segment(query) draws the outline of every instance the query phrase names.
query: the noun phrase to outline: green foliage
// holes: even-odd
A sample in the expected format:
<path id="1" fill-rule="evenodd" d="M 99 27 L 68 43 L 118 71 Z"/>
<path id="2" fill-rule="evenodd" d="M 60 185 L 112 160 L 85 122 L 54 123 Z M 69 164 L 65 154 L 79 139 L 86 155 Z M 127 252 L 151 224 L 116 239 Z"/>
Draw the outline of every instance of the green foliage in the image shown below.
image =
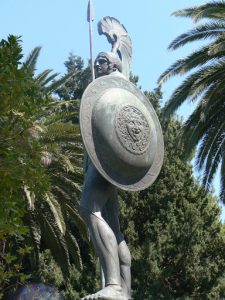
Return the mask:
<path id="1" fill-rule="evenodd" d="M 129 81 L 136 85 L 138 84 L 139 78 L 138 76 L 132 74 L 132 73 L 131 71 Z"/>
<path id="2" fill-rule="evenodd" d="M 66 100 L 73 99 L 73 100 L 77 99 L 81 99 L 83 93 L 86 86 L 90 83 L 90 79 L 91 75 L 90 66 L 85 67 L 84 69 L 84 63 L 81 57 L 77 56 L 72 53 L 70 53 L 68 59 L 65 63 L 65 64 L 67 71 L 67 75 L 72 74 L 67 82 L 62 86 L 56 90 L 56 94 L 58 95 L 60 99 Z"/>
<path id="3" fill-rule="evenodd" d="M 26 193 L 27 199 L 30 206 L 26 220 L 26 224 L 30 227 L 30 242 L 35 246 L 35 256 L 31 258 L 34 265 L 38 263 L 41 240 L 44 244 L 44 247 L 50 249 L 55 259 L 63 272 L 64 277 L 68 277 L 70 272 L 70 266 L 71 260 L 78 268 L 82 268 L 79 245 L 75 236 L 79 236 L 78 231 L 88 242 L 88 237 L 86 228 L 78 213 L 78 195 L 81 191 L 82 175 L 82 145 L 80 139 L 80 133 L 77 124 L 73 124 L 68 121 L 77 119 L 80 104 L 76 101 L 58 101 L 54 100 L 49 102 L 44 111 L 36 120 L 36 127 L 33 132 L 43 149 L 41 159 L 42 165 L 51 180 L 51 185 L 45 195 L 39 198 L 34 194 Z M 58 88 L 67 82 L 74 73 L 72 71 L 58 80 L 55 79 L 57 74 L 50 75 L 51 70 L 47 70 L 36 76 L 34 72 L 40 48 L 35 48 L 23 65 L 32 74 L 34 81 L 38 83 L 47 94 Z M 76 228 L 76 232 L 71 233 L 71 226 Z"/>
<path id="4" fill-rule="evenodd" d="M 3 293 L 25 282 L 28 277 L 24 274 L 22 266 L 22 259 L 30 250 L 26 245 L 22 247 L 19 242 L 26 236 L 28 229 L 24 224 L 23 220 L 26 210 L 26 204 L 24 200 L 24 188 L 27 184 L 30 190 L 40 197 L 48 190 L 49 184 L 49 180 L 43 169 L 41 162 L 41 154 L 42 148 L 36 140 L 32 138 L 31 129 L 34 125 L 34 118 L 42 112 L 42 107 L 47 104 L 47 99 L 42 90 L 31 78 L 28 72 L 20 67 L 20 61 L 22 57 L 22 49 L 20 45 L 20 38 L 9 35 L 8 40 L 1 40 L 0 46 L 0 137 L 0 226 L 0 284 Z"/>
<path id="5" fill-rule="evenodd" d="M 5 227 L 4 230 L 8 229 L 11 234 L 14 226 L 17 232 L 16 225 L 17 223 L 16 214 L 20 220 L 23 215 L 25 206 L 26 205 L 22 205 L 21 190 L 25 182 L 29 185 L 30 189 L 38 195 L 42 195 L 48 188 L 48 178 L 46 177 L 41 164 L 41 147 L 35 140 L 31 138 L 30 130 L 33 125 L 33 117 L 40 113 L 42 105 L 46 104 L 46 99 L 42 97 L 40 89 L 24 70 L 18 68 L 22 50 L 19 43 L 19 39 L 9 35 L 8 41 L 2 40 L 0 44 L 0 80 L 2 87 L 0 90 L 0 134 L 1 138 L 0 143 L 0 174 L 1 180 L 0 184 L 1 196 L 0 211 L 2 216 L 1 221 L 1 225 Z M 40 183 L 43 177 L 45 184 Z"/>
<path id="6" fill-rule="evenodd" d="M 30 277 L 31 276 L 24 273 L 23 264 L 23 260 L 26 255 L 30 253 L 32 249 L 30 247 L 26 246 L 15 247 L 15 243 L 18 243 L 24 240 L 21 235 L 20 240 L 18 236 L 13 239 L 6 238 L 2 238 L 0 244 L 0 288 L 1 286 L 0 293 L 0 299 L 9 292 L 16 291 L 19 286 L 25 284 Z"/>
<path id="7" fill-rule="evenodd" d="M 82 148 L 78 126 L 71 123 L 64 123 L 72 118 L 76 120 L 79 107 L 76 102 L 59 102 L 52 100 L 50 93 L 67 81 L 71 73 L 52 83 L 57 74 L 51 74 L 51 70 L 47 70 L 36 76 L 35 68 L 40 48 L 35 48 L 25 62 L 21 65 L 22 51 L 19 38 L 9 36 L 8 41 L 2 40 L 0 44 L 0 109 L 0 179 L 0 239 L 2 247 L 0 262 L 2 266 L 0 274 L 2 278 L 1 286 L 6 290 L 23 283 L 27 277 L 23 274 L 22 260 L 18 257 L 18 273 L 14 272 L 14 264 L 16 264 L 12 251 L 16 252 L 21 247 L 18 241 L 18 237 L 23 238 L 25 244 L 32 246 L 33 250 L 26 257 L 26 262 L 24 266 L 27 272 L 35 270 L 38 266 L 40 246 L 45 247 L 51 250 L 63 273 L 64 277 L 69 276 L 71 262 L 75 263 L 78 268 L 82 267 L 79 247 L 76 236 L 80 236 L 79 229 L 84 239 L 88 240 L 87 230 L 79 215 L 77 199 L 81 189 L 82 175 Z M 12 241 L 16 242 L 14 248 L 10 247 Z M 70 231 L 73 226 L 75 235 Z"/>
<path id="8" fill-rule="evenodd" d="M 203 183 L 205 187 L 209 189 L 214 176 L 219 167 L 221 166 L 221 186 L 220 197 L 222 201 L 225 201 L 225 179 L 224 172 L 225 166 L 224 135 L 225 131 L 224 114 L 225 103 L 224 99 L 225 51 L 225 24 L 224 20 L 225 10 L 225 1 L 214 1 L 198 6 L 181 10 L 174 13 L 175 16 L 189 17 L 195 22 L 206 20 L 206 22 L 197 26 L 192 30 L 179 36 L 169 45 L 169 49 L 174 50 L 191 42 L 202 40 L 206 40 L 210 41 L 207 45 L 192 53 L 188 56 L 177 61 L 171 66 L 160 76 L 159 83 L 160 85 L 170 78 L 176 75 L 182 75 L 192 71 L 183 82 L 175 90 L 165 107 L 165 114 L 170 115 L 185 101 L 189 100 L 194 101 L 198 101 L 196 108 L 184 125 L 182 132 L 182 137 L 184 141 L 188 141 L 184 150 L 185 157 L 188 157 L 198 145 L 196 159 L 198 169 L 203 171 Z"/>
<path id="9" fill-rule="evenodd" d="M 46 250 L 41 253 L 40 254 L 40 262 L 37 276 L 40 282 L 41 282 L 48 285 L 52 285 L 56 287 L 60 287 L 63 283 L 63 276 L 61 270 L 52 257 L 51 252 L 48 250 Z"/>
<path id="10" fill-rule="evenodd" d="M 24 70 L 28 73 L 29 73 L 31 78 L 34 79 L 35 83 L 42 87 L 45 92 L 49 95 L 62 85 L 66 83 L 66 82 L 70 77 L 72 73 L 68 75 L 64 76 L 60 79 L 56 79 L 59 74 L 60 73 L 52 73 L 52 70 L 50 69 L 45 70 L 37 75 L 35 74 L 37 61 L 40 54 L 41 48 L 42 47 L 35 47 L 31 52 L 24 62 L 22 66 Z"/>

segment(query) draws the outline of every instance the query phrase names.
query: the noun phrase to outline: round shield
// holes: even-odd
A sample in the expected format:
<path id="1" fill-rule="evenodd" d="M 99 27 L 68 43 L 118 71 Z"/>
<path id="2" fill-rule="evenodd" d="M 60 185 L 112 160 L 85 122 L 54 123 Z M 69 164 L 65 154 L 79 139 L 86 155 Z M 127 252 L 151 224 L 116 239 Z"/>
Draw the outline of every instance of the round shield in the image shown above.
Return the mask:
<path id="1" fill-rule="evenodd" d="M 94 80 L 87 88 L 84 93 L 81 101 L 80 114 L 80 124 L 81 132 L 84 144 L 90 158 L 97 170 L 110 182 L 121 189 L 133 191 L 141 190 L 147 188 L 154 182 L 158 175 L 162 166 L 164 151 L 163 135 L 159 121 L 155 112 L 150 102 L 140 90 L 130 82 L 120 76 L 107 75 Z"/>

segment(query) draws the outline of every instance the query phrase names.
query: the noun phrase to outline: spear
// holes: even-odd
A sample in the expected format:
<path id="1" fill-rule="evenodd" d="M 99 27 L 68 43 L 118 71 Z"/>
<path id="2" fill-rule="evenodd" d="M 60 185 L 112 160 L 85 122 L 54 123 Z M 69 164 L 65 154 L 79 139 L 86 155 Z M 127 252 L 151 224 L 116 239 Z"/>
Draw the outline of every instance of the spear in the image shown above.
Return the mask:
<path id="1" fill-rule="evenodd" d="M 87 20 L 89 23 L 89 27 L 90 45 L 90 53 L 91 65 L 92 77 L 92 81 L 94 81 L 95 77 L 94 67 L 93 50 L 93 27 L 94 15 L 93 4 L 92 0 L 89 0 L 88 4 L 87 15 Z M 105 279 L 102 267 L 101 268 L 101 264 L 100 266 L 101 276 L 101 283 L 103 289 L 105 286 Z"/>
<path id="2" fill-rule="evenodd" d="M 95 78 L 94 66 L 93 51 L 93 27 L 94 15 L 93 4 L 92 0 L 89 0 L 88 4 L 87 15 L 87 20 L 89 23 L 89 27 L 90 45 L 90 56 L 91 64 L 92 78 L 92 82 Z"/>

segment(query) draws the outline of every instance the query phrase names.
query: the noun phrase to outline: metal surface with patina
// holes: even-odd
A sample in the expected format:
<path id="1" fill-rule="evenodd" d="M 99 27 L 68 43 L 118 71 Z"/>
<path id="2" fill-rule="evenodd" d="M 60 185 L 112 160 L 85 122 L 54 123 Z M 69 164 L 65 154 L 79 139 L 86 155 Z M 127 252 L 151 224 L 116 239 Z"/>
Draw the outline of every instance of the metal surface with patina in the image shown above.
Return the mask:
<path id="1" fill-rule="evenodd" d="M 133 84 L 122 77 L 118 76 L 108 75 L 99 78 L 92 82 L 85 91 L 82 98 L 80 110 L 80 124 L 83 141 L 89 156 L 98 171 L 110 182 L 121 189 L 135 191 L 144 189 L 152 185 L 159 173 L 163 162 L 164 150 L 163 136 L 160 124 L 157 116 L 150 102 L 140 90 Z"/>

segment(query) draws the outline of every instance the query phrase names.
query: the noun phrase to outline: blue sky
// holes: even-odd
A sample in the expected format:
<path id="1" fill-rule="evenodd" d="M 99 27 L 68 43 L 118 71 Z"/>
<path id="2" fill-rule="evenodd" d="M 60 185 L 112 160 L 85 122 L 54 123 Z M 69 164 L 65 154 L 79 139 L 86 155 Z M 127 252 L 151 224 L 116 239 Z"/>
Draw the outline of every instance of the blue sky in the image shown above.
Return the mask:
<path id="1" fill-rule="evenodd" d="M 184 49 L 174 52 L 167 51 L 167 47 L 171 40 L 181 33 L 191 28 L 192 24 L 190 20 L 172 17 L 169 15 L 175 10 L 189 6 L 201 4 L 204 1 L 188 0 L 174 0 L 170 1 L 160 0 L 155 1 L 143 0 L 138 1 L 122 0 L 100 0 L 93 0 L 95 10 L 94 37 L 94 50 L 95 54 L 102 50 L 106 50 L 110 48 L 105 38 L 97 35 L 97 22 L 103 17 L 109 15 L 118 18 L 126 27 L 133 41 L 133 58 L 132 69 L 133 73 L 139 75 L 142 87 L 149 90 L 155 88 L 157 79 L 162 72 L 177 58 L 184 55 L 188 50 Z M 18 35 L 22 35 L 23 45 L 25 55 L 29 53 L 34 47 L 39 45 L 43 47 L 38 66 L 41 69 L 51 68 L 59 72 L 64 72 L 64 62 L 67 58 L 70 51 L 81 56 L 86 60 L 89 58 L 89 48 L 88 25 L 86 21 L 87 0 L 1 0 L 1 14 L 0 29 L 1 37 L 5 37 L 10 33 Z M 167 97 L 170 92 L 171 82 L 168 88 L 165 84 L 164 91 Z"/>
<path id="2" fill-rule="evenodd" d="M 104 36 L 98 36 L 97 29 L 97 22 L 103 17 L 108 15 L 115 17 L 123 23 L 127 29 L 131 37 L 133 44 L 132 73 L 140 77 L 140 84 L 144 90 L 153 90 L 157 85 L 157 80 L 160 74 L 171 64 L 177 59 L 186 55 L 198 47 L 199 45 L 194 44 L 173 52 L 167 50 L 169 43 L 180 34 L 192 28 L 194 24 L 188 19 L 172 17 L 170 14 L 176 10 L 201 4 L 205 2 L 201 0 L 173 0 L 169 1 L 161 0 L 154 1 L 146 0 L 133 1 L 129 0 L 93 0 L 95 13 L 94 32 L 94 52 L 96 57 L 98 52 L 111 49 Z M 22 36 L 23 46 L 25 57 L 35 46 L 43 46 L 38 64 L 38 70 L 43 70 L 49 68 L 62 74 L 65 72 L 64 63 L 70 52 L 82 57 L 86 63 L 89 58 L 89 45 L 88 24 L 86 18 L 88 0 L 1 0 L 1 9 L 0 34 L 1 38 L 6 38 L 8 34 L 18 35 Z M 166 101 L 176 86 L 181 82 L 181 78 L 173 78 L 163 86 L 164 101 Z M 179 110 L 179 114 L 186 118 L 194 106 L 192 103 L 188 103 Z M 215 184 L 215 188 L 218 192 L 218 175 Z"/>

